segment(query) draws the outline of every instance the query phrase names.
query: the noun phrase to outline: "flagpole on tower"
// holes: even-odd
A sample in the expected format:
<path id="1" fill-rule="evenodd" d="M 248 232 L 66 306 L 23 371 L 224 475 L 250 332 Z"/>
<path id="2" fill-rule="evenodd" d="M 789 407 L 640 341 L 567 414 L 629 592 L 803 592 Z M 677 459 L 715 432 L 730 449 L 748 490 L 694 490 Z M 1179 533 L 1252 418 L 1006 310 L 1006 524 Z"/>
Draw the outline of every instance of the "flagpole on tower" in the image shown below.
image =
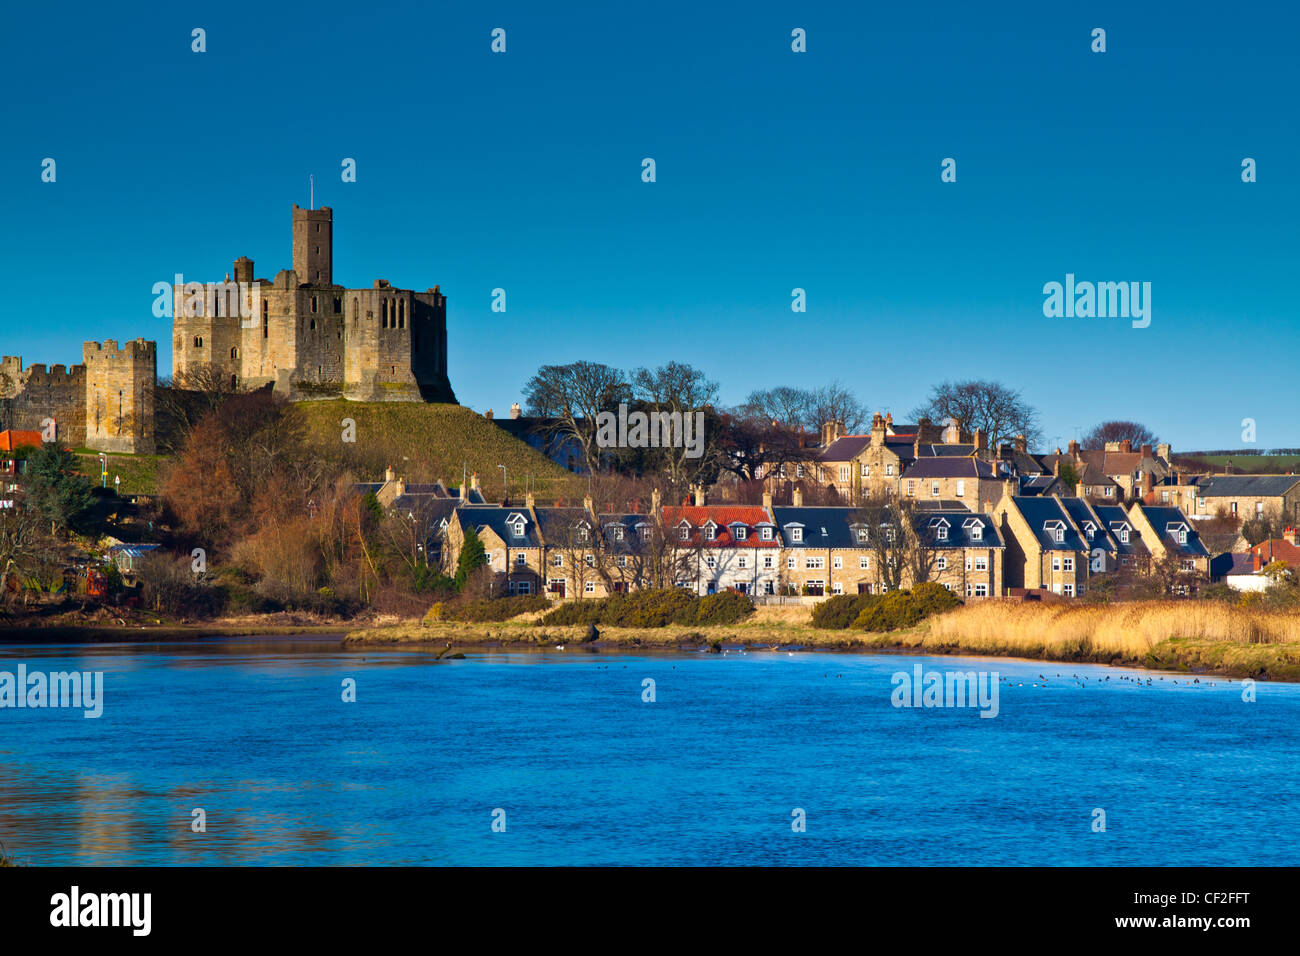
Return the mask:
<path id="1" fill-rule="evenodd" d="M 309 173 L 309 208 L 314 210 L 314 176 Z"/>

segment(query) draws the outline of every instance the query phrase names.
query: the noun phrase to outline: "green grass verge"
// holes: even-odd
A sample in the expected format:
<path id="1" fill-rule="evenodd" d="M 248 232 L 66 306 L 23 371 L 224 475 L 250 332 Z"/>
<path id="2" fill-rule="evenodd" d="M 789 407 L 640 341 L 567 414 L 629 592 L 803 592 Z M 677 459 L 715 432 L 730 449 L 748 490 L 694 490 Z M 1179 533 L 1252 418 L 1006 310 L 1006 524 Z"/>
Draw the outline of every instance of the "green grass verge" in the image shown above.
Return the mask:
<path id="1" fill-rule="evenodd" d="M 585 482 L 470 409 L 450 404 L 396 403 L 363 403 L 340 400 L 303 402 L 294 407 L 306 423 L 310 441 L 328 458 L 341 458 L 361 480 L 380 480 L 387 464 L 412 483 L 442 479 L 447 485 L 460 485 L 463 473 L 478 473 L 484 494 L 488 501 L 501 499 L 503 486 L 500 464 L 506 467 L 510 494 L 516 498 L 523 493 L 525 478 L 529 475 L 539 498 L 579 500 L 585 489 Z M 343 442 L 343 419 L 355 421 L 355 443 Z"/>

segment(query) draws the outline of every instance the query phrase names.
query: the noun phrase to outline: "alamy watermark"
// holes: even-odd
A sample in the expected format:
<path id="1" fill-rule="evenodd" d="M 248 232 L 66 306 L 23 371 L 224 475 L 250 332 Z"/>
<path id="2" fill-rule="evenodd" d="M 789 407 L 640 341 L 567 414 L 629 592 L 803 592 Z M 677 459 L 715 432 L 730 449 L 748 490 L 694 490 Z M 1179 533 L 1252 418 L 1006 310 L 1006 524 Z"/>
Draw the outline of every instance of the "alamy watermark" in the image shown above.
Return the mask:
<path id="1" fill-rule="evenodd" d="M 173 318 L 178 300 L 181 304 L 182 316 L 237 317 L 247 320 L 254 318 L 254 311 L 252 291 L 256 283 L 226 281 L 205 283 L 185 282 L 182 274 L 176 273 L 173 284 L 161 281 L 155 283 L 151 289 L 154 296 L 153 313 L 156 318 Z M 252 328 L 246 321 L 243 327 Z"/>
<path id="2" fill-rule="evenodd" d="M 1147 328 L 1151 321 L 1151 282 L 1076 282 L 1074 273 L 1067 273 L 1064 284 L 1054 281 L 1047 282 L 1042 289 L 1044 295 L 1043 316 L 1050 318 L 1066 317 L 1132 318 L 1132 328 Z"/>
<path id="3" fill-rule="evenodd" d="M 0 671 L 0 708 L 83 708 L 85 718 L 99 718 L 103 711 L 103 672 L 58 672 L 28 671 L 25 664 L 19 663 L 16 672 Z"/>
<path id="4" fill-rule="evenodd" d="M 912 673 L 896 672 L 891 679 L 894 689 L 891 694 L 891 703 L 896 708 L 979 707 L 981 718 L 993 718 L 999 714 L 999 672 L 924 671 L 919 663 L 914 665 Z"/>
<path id="5" fill-rule="evenodd" d="M 665 411 L 628 411 L 627 403 L 620 403 L 617 414 L 609 411 L 599 412 L 596 417 L 596 445 L 600 448 L 643 448 L 676 447 L 684 448 L 686 458 L 701 458 L 703 450 L 704 412 L 700 411 L 691 412 Z"/>

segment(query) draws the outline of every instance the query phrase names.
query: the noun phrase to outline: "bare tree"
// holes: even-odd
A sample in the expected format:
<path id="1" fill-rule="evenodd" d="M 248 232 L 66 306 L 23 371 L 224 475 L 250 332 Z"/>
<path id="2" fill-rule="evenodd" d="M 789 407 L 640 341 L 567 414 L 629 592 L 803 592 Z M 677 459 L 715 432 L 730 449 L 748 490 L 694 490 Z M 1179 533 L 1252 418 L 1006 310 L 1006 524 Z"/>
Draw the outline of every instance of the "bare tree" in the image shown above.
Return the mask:
<path id="1" fill-rule="evenodd" d="M 810 405 L 810 416 L 807 423 L 813 431 L 819 430 L 822 425 L 828 422 L 843 423 L 847 433 L 858 433 L 867 421 L 867 409 L 854 393 L 837 381 L 821 387 L 812 393 Z"/>
<path id="2" fill-rule="evenodd" d="M 1117 420 L 1103 422 L 1093 427 L 1081 440 L 1084 448 L 1103 448 L 1107 442 L 1118 442 L 1128 439 L 1135 449 L 1144 444 L 1156 445 L 1159 440 L 1155 433 L 1141 423 Z"/>
<path id="3" fill-rule="evenodd" d="M 867 498 L 864 504 L 851 515 L 851 524 L 865 526 L 867 533 L 867 543 L 872 552 L 882 590 L 898 590 L 906 580 L 917 584 L 929 580 L 935 566 L 937 555 L 934 533 L 929 529 L 926 515 L 916 509 L 915 504 L 906 500 L 897 501 L 886 496 L 876 495 Z"/>
<path id="4" fill-rule="evenodd" d="M 577 441 L 583 453 L 588 468 L 593 472 L 600 470 L 602 462 L 596 443 L 597 415 L 602 411 L 609 411 L 631 398 L 631 387 L 622 371 L 600 363 L 578 361 L 565 365 L 543 365 L 526 385 L 526 398 L 529 414 L 555 420 L 544 430 L 550 440 L 566 435 Z"/>
<path id="5" fill-rule="evenodd" d="M 671 498 L 675 498 L 693 484 L 712 484 L 725 458 L 719 426 L 720 419 L 713 407 L 720 387 L 701 371 L 687 364 L 674 361 L 655 369 L 639 368 L 633 373 L 632 380 L 637 396 L 645 405 L 646 413 L 668 422 L 682 421 L 682 442 L 670 443 L 661 435 L 660 448 L 647 450 L 643 456 L 663 474 Z M 692 443 L 684 441 L 687 415 L 692 422 Z"/>
<path id="6" fill-rule="evenodd" d="M 1038 412 L 1026 403 L 1019 392 L 999 382 L 983 380 L 971 380 L 959 382 L 944 382 L 933 387 L 927 402 L 912 411 L 912 417 L 919 418 L 926 417 L 938 421 L 949 418 L 956 419 L 967 431 L 982 430 L 988 445 L 992 447 L 1001 442 L 1011 442 L 1019 435 L 1024 435 L 1031 446 L 1039 444 L 1042 438 Z"/>
<path id="7" fill-rule="evenodd" d="M 769 389 L 752 391 L 738 410 L 743 416 L 757 418 L 769 423 L 783 426 L 791 431 L 805 428 L 813 417 L 813 409 L 816 403 L 815 395 L 808 390 L 789 386 L 779 386 Z"/>

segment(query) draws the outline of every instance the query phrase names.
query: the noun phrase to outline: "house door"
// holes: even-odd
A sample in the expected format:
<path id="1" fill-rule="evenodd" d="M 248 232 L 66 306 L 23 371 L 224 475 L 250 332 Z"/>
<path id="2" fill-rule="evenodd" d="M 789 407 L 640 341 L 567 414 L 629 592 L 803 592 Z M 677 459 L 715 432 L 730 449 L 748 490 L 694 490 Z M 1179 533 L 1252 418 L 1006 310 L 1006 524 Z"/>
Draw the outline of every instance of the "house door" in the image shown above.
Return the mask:
<path id="1" fill-rule="evenodd" d="M 872 594 L 872 585 L 869 583 L 859 583 L 857 586 L 857 592 L 860 594 Z"/>
<path id="2" fill-rule="evenodd" d="M 562 579 L 552 579 L 549 583 L 548 590 L 562 600 L 566 595 L 566 582 Z"/>

